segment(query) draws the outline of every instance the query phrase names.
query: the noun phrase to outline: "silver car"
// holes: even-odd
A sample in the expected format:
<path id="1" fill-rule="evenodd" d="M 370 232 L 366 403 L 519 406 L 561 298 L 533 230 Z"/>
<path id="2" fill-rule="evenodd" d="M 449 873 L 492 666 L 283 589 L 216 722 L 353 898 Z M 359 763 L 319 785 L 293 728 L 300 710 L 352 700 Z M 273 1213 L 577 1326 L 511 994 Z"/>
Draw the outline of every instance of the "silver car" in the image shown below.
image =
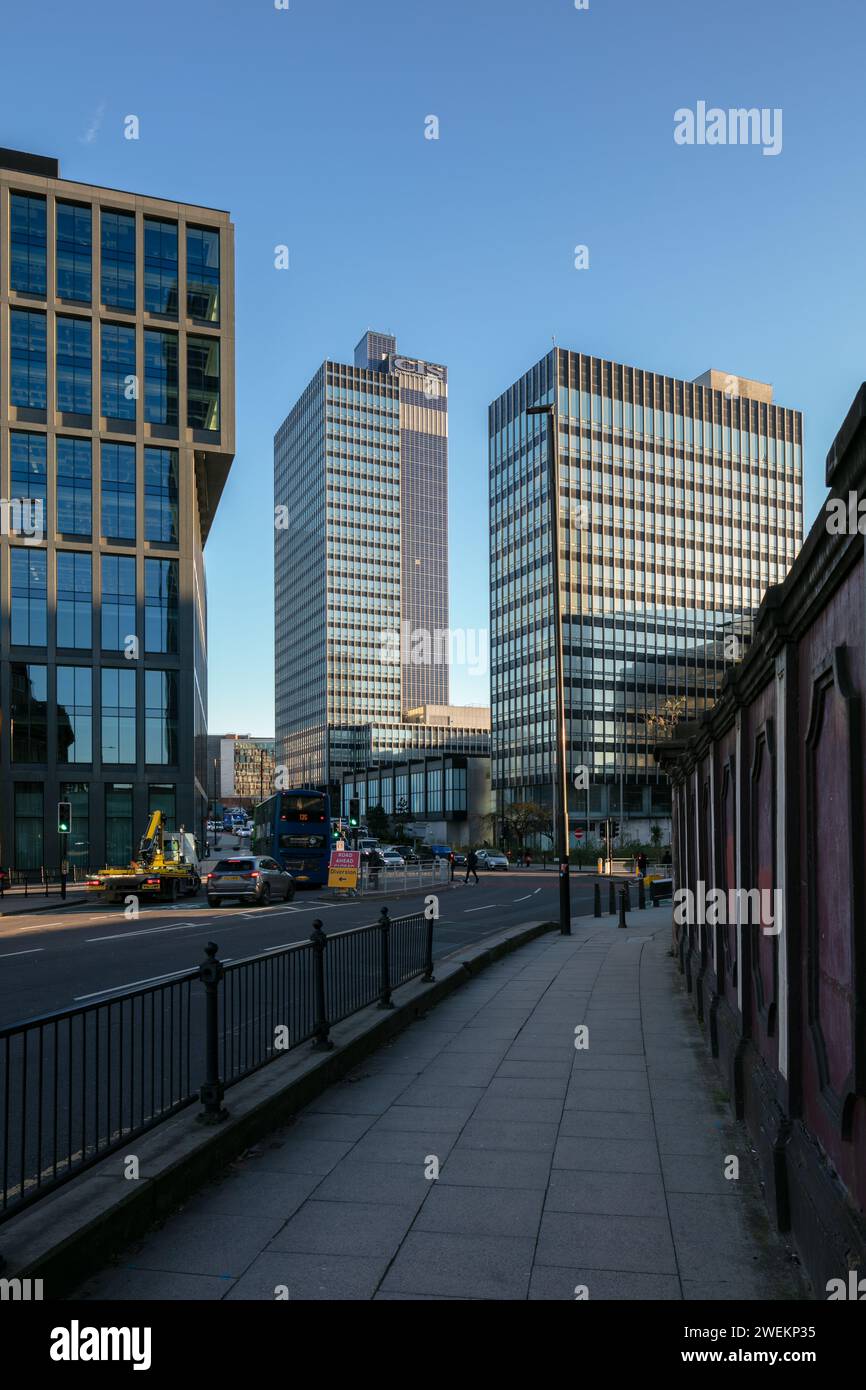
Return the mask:
<path id="1" fill-rule="evenodd" d="M 230 899 L 250 900 L 257 905 L 265 906 L 276 900 L 291 901 L 295 895 L 295 884 L 292 875 L 273 859 L 266 856 L 247 856 L 237 855 L 219 860 L 214 869 L 207 877 L 206 889 L 208 905 L 215 907 Z"/>
<path id="2" fill-rule="evenodd" d="M 379 848 L 379 854 L 384 862 L 383 867 L 387 870 L 405 868 L 406 862 L 402 856 L 396 850 L 391 847 Z"/>
<path id="3" fill-rule="evenodd" d="M 503 870 L 508 871 L 510 866 L 508 858 L 501 852 L 493 850 L 489 851 L 483 850 L 478 850 L 477 857 L 479 867 L 489 870 Z"/>

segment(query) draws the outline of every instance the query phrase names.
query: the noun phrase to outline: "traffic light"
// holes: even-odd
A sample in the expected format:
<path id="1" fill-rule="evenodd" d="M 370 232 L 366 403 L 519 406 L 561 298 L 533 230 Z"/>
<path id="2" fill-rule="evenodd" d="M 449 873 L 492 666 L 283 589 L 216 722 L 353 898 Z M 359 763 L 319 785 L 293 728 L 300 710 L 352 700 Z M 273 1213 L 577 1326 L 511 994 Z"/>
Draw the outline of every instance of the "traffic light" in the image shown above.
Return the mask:
<path id="1" fill-rule="evenodd" d="M 611 820 L 611 834 L 614 839 L 618 837 L 620 833 L 620 822 L 617 820 Z"/>
<path id="2" fill-rule="evenodd" d="M 360 813 L 360 805 L 359 798 L 351 798 L 349 804 L 349 823 L 352 828 L 357 827 L 359 823 Z"/>
<path id="3" fill-rule="evenodd" d="M 71 830 L 71 803 L 67 801 L 58 803 L 57 812 L 57 825 L 58 833 L 63 834 L 68 834 Z"/>

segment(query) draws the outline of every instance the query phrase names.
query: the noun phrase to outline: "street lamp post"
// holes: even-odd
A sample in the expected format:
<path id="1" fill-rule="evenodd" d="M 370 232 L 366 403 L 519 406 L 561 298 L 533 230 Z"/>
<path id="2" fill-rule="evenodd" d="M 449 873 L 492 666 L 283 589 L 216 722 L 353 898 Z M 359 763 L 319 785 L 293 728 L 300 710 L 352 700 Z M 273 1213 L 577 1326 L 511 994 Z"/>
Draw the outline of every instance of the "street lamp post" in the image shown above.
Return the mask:
<path id="1" fill-rule="evenodd" d="M 549 495 L 553 600 L 553 630 L 555 661 L 556 710 L 555 718 L 556 734 L 555 774 L 553 783 L 554 801 L 554 840 L 559 866 L 560 912 L 560 930 L 563 935 L 571 935 L 568 794 L 566 751 L 566 733 L 560 580 L 559 440 L 558 435 L 558 422 L 555 403 L 528 407 L 527 415 L 545 415 L 547 420 L 548 486 Z"/>

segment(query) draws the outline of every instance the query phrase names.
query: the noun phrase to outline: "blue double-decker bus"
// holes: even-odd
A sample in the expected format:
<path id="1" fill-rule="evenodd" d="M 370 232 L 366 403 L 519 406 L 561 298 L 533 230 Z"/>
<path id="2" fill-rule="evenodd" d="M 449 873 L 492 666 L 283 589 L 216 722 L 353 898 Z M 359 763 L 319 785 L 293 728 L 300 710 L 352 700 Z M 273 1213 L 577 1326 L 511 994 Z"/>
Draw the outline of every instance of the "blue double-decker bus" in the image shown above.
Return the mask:
<path id="1" fill-rule="evenodd" d="M 281 791 L 256 807 L 253 816 L 252 852 L 257 855 L 267 855 L 282 863 L 300 886 L 326 886 L 332 839 L 330 796 L 318 788 L 300 788 Z"/>

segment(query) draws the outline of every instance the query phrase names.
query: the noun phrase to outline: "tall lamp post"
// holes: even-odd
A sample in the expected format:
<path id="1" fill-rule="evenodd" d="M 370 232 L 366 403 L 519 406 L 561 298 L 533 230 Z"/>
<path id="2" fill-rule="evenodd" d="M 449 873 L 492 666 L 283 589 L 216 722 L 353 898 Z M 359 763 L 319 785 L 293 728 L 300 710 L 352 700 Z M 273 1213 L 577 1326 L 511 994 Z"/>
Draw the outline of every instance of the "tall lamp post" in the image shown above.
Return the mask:
<path id="1" fill-rule="evenodd" d="M 549 496 L 553 599 L 553 629 L 555 660 L 556 709 L 556 750 L 554 784 L 554 841 L 559 865 L 560 929 L 562 935 L 571 935 L 570 883 L 569 876 L 569 834 L 565 712 L 560 579 L 559 439 L 556 406 L 552 403 L 527 408 L 527 415 L 543 415 L 547 417 L 548 488 Z"/>

